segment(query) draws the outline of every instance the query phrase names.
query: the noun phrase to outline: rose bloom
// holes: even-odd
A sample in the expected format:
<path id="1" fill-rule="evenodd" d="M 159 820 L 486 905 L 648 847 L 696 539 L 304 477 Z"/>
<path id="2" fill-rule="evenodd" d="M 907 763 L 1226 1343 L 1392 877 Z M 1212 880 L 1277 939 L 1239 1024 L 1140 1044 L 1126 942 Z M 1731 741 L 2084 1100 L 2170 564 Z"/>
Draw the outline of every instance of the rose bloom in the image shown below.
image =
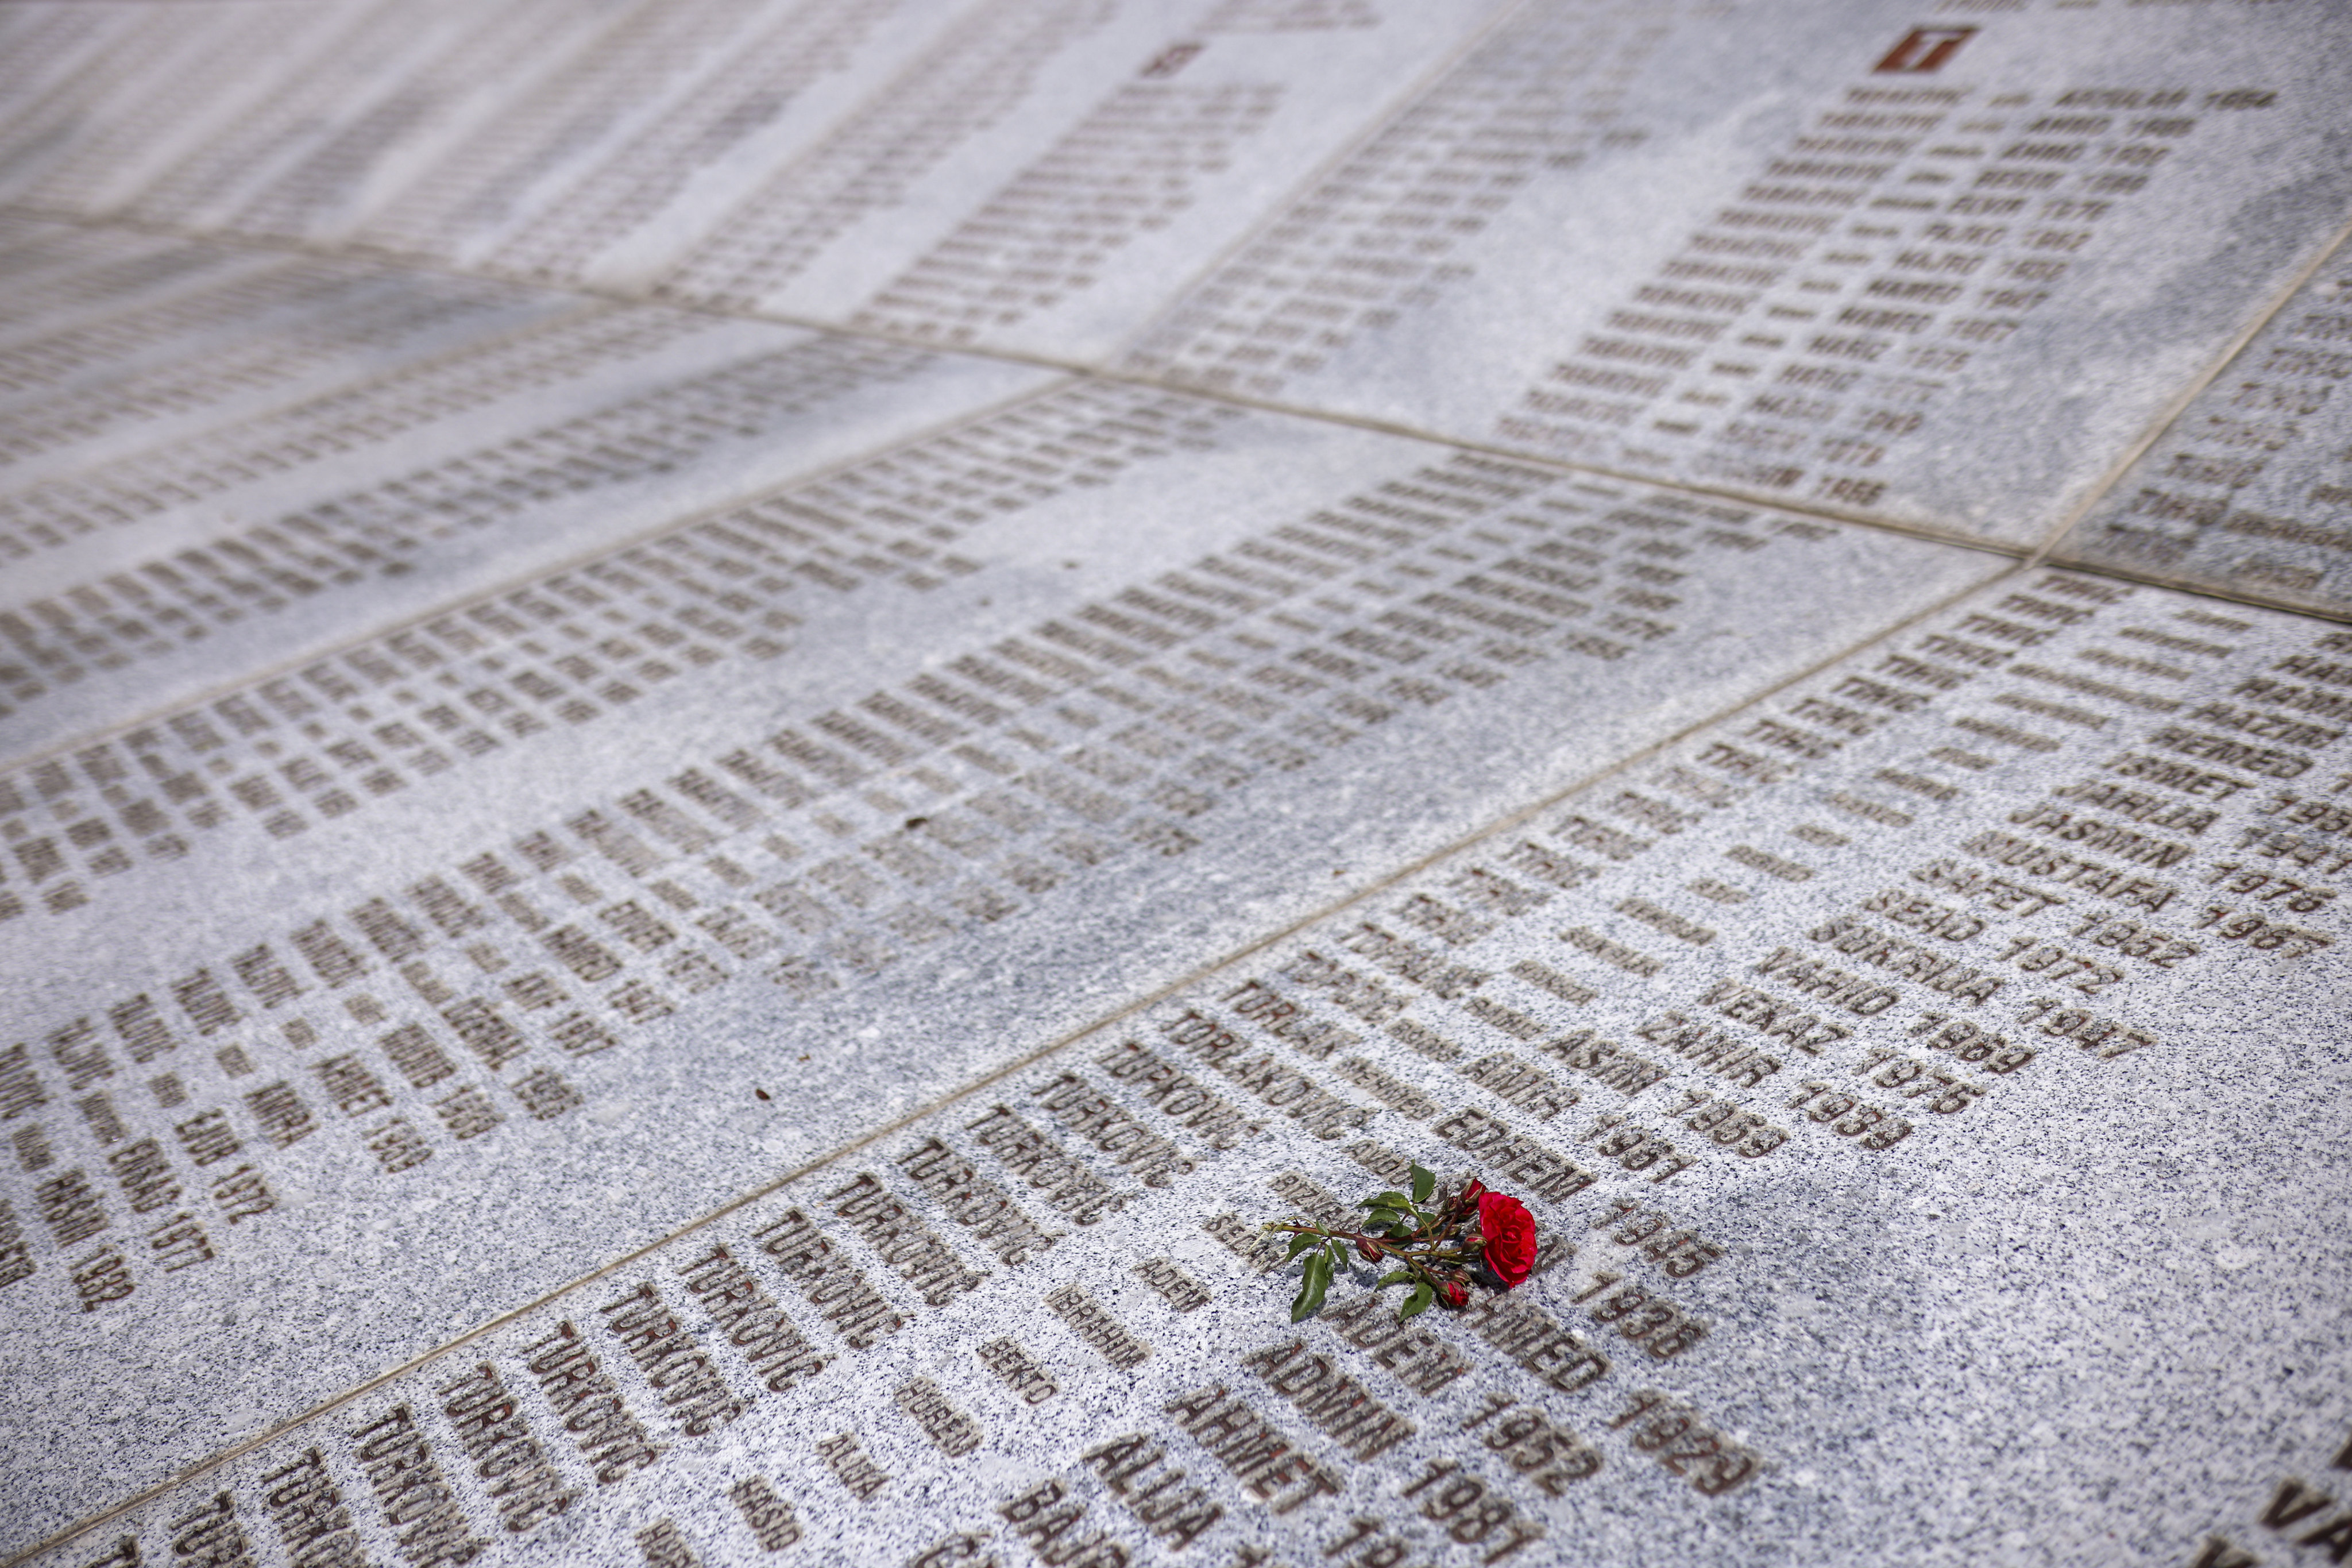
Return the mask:
<path id="1" fill-rule="evenodd" d="M 1519 1199 L 1487 1190 L 1478 1197 L 1479 1229 L 1484 1241 L 1484 1261 L 1507 1289 L 1527 1279 L 1538 1253 L 1538 1240 L 1535 1221 Z"/>

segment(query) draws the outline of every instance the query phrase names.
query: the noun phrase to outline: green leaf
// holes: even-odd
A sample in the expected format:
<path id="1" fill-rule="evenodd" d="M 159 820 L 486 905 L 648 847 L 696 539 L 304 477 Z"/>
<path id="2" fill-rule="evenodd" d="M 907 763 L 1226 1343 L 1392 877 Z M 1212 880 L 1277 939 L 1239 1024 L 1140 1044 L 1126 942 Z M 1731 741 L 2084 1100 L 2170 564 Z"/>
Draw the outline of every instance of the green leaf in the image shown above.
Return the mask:
<path id="1" fill-rule="evenodd" d="M 1332 1265 L 1328 1254 L 1319 1251 L 1307 1260 L 1303 1273 L 1302 1287 L 1292 1306 L 1290 1319 L 1295 1323 L 1313 1316 L 1323 1305 L 1332 1274 Z"/>
<path id="2" fill-rule="evenodd" d="M 1435 1173 L 1415 1163 L 1411 1168 L 1411 1181 L 1412 1200 L 1416 1205 L 1429 1202 L 1433 1194 L 1437 1181 Z"/>
<path id="3" fill-rule="evenodd" d="M 1382 1276 L 1376 1283 L 1376 1288 L 1383 1288 L 1396 1284 L 1412 1283 L 1415 1277 L 1410 1269 L 1400 1268 Z"/>
<path id="4" fill-rule="evenodd" d="M 1310 1232 L 1297 1234 L 1294 1236 L 1285 1258 L 1286 1262 L 1295 1258 L 1308 1247 L 1317 1245 L 1321 1238 Z"/>
<path id="5" fill-rule="evenodd" d="M 1402 1192 L 1391 1191 L 1381 1193 L 1372 1201 L 1382 1206 L 1401 1208 L 1409 1206 L 1412 1201 Z"/>
<path id="6" fill-rule="evenodd" d="M 1399 1321 L 1403 1321 L 1427 1310 L 1435 1301 L 1435 1292 L 1429 1283 L 1423 1281 L 1417 1285 L 1400 1308 Z M 1298 1317 L 1294 1313 L 1294 1322 Z"/>
<path id="7" fill-rule="evenodd" d="M 1404 1216 L 1391 1209 L 1376 1209 L 1368 1214 L 1365 1223 L 1368 1226 L 1402 1226 L 1407 1223 Z"/>

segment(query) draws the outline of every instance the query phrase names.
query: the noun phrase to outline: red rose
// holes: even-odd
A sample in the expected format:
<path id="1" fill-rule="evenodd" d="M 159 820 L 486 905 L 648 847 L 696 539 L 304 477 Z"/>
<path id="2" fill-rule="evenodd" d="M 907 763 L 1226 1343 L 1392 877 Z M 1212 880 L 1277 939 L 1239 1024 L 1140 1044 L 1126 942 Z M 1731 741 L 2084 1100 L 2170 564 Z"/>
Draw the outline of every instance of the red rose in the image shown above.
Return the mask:
<path id="1" fill-rule="evenodd" d="M 1450 1309 L 1459 1309 L 1467 1304 L 1468 1293 L 1465 1287 L 1457 1280 L 1444 1280 L 1437 1286 L 1437 1296 L 1444 1305 Z"/>
<path id="2" fill-rule="evenodd" d="M 1527 1279 L 1538 1251 L 1535 1221 L 1519 1199 L 1486 1190 L 1478 1198 L 1479 1228 L 1484 1243 L 1484 1262 L 1508 1289 Z"/>

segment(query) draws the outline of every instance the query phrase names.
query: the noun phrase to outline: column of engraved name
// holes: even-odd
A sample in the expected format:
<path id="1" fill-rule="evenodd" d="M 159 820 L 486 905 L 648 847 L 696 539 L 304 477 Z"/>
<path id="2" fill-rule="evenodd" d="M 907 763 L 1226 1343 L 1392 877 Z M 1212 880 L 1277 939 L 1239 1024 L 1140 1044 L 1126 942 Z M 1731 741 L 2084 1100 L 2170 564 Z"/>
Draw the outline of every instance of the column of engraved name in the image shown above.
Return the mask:
<path id="1" fill-rule="evenodd" d="M 1454 258 L 1509 208 L 1552 177 L 1580 167 L 1594 147 L 1634 144 L 1642 133 L 1615 126 L 1626 85 L 1671 30 L 1650 8 L 1638 15 L 1596 6 L 1528 7 L 1260 234 L 1234 259 L 1167 316 L 1128 356 L 1132 368 L 1189 385 L 1271 397 L 1294 377 L 1316 374 L 1362 337 L 1382 333 L 1472 274 L 1475 264 Z"/>
<path id="2" fill-rule="evenodd" d="M 2033 313 L 2083 282 L 2101 239 L 2205 115 L 2268 106 L 2266 91 L 2072 88 L 2037 105 L 2032 95 L 1920 80 L 1927 72 L 1899 47 L 1865 85 L 1848 89 L 1627 301 L 1549 374 L 1496 427 L 1507 439 L 1591 460 L 1691 474 L 1856 508 L 1876 504 L 1887 484 L 1872 474 L 1894 447 L 1928 427 L 1937 404 L 1973 363 L 2026 330 Z"/>

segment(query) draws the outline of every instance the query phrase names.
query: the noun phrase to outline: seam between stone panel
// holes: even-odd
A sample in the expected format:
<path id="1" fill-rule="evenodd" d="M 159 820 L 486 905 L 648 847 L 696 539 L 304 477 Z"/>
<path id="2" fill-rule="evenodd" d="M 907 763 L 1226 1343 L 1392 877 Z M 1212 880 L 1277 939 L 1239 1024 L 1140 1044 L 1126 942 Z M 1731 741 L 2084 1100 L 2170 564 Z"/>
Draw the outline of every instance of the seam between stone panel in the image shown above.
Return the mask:
<path id="1" fill-rule="evenodd" d="M 1594 464 L 1572 462 L 1467 437 L 1436 434 L 1369 416 L 1326 410 L 1220 392 L 1212 393 L 1172 383 L 1107 370 L 1087 371 L 1094 379 L 1174 390 L 1245 408 L 1437 443 L 1522 464 L 1646 486 L 1713 500 L 1867 528 L 1882 532 L 2022 559 L 2031 546 L 1921 525 L 1864 516 L 1801 501 L 1764 499 L 1751 493 Z"/>
<path id="2" fill-rule="evenodd" d="M 326 659 L 559 574 L 751 504 L 775 490 L 815 483 L 906 446 L 922 441 L 1076 384 L 1074 378 L 983 403 L 825 465 L 662 521 L 618 539 L 510 575 L 488 587 L 466 591 L 398 620 L 386 622 L 300 655 L 249 668 L 194 693 L 147 707 L 130 718 L 114 721 L 16 756 L 0 756 L 0 770 L 26 766 L 98 742 L 317 661 Z M 858 336 L 819 330 L 835 338 Z M 932 351 L 947 358 L 957 351 Z"/>
<path id="3" fill-rule="evenodd" d="M 799 1165 L 583 1275 L 577 1277 L 271 1426 L 1 1560 L 0 1568 L 16 1568 L 362 1398 L 372 1392 L 622 1270 L 780 1191 L 791 1184 L 975 1094 L 1306 930 L 1370 900 L 1470 847 L 1544 814 L 1576 794 L 1625 772 L 1946 610 L 1954 605 L 2027 569 L 2023 563 L 2014 563 L 1955 590 L 1901 620 L 1871 632 L 1789 675 L 1438 847 L 1324 906 L 1195 966 L 1160 986 L 1087 1023 L 1066 1030 L 1043 1045 L 905 1114 Z"/>
<path id="4" fill-rule="evenodd" d="M 2352 607 L 2315 606 L 2206 582 L 2156 574 L 2138 574 L 2105 563 L 2050 557 L 2045 552 L 2038 553 L 2024 564 L 2097 576 L 2142 587 L 2152 587 L 2252 608 L 2327 622 L 2352 624 Z"/>
<path id="5" fill-rule="evenodd" d="M 1256 412 L 1276 414 L 1486 455 L 1564 473 L 1590 475 L 1725 502 L 1754 506 L 2012 558 L 2034 566 L 2051 563 L 2054 544 L 2120 478 L 2288 301 L 2352 237 L 2352 222 L 2346 225 L 2323 252 L 2189 388 L 2111 470 L 2084 502 L 2038 543 L 1989 539 L 1936 527 L 1874 517 L 1796 500 L 1769 499 L 1740 491 L 1588 463 L 1579 463 L 1366 416 L 1208 390 L 1074 360 L 1001 347 L 939 344 L 909 334 L 890 333 L 780 311 L 751 312 L 578 283 L 553 288 L 493 271 L 459 268 L 436 260 L 362 247 L 344 248 L 120 218 L 104 218 L 16 204 L 0 204 L 0 211 L 79 227 L 125 230 L 247 249 L 284 250 L 376 261 L 379 265 L 441 276 L 509 282 L 593 299 L 730 320 L 753 321 L 942 353 L 1025 365 L 1100 383 L 1146 387 Z M 2103 576 L 2331 620 L 2352 619 L 2352 613 L 2326 610 L 2200 583 L 2067 560 L 2058 563 Z"/>
<path id="6" fill-rule="evenodd" d="M 2157 419 L 2077 508 L 2036 543 L 2016 543 L 1864 515 L 1791 500 L 1762 499 L 1748 493 L 1523 452 L 1515 448 L 1360 416 L 1244 397 L 1123 373 L 1081 361 L 998 347 L 945 346 L 908 335 L 882 332 L 783 312 L 749 312 L 575 283 L 554 288 L 492 271 L 460 268 L 436 260 L 362 247 L 337 247 L 180 226 L 121 216 L 100 216 L 7 202 L 0 212 L 79 227 L 144 233 L 241 249 L 293 252 L 361 260 L 440 276 L 508 282 L 593 299 L 667 309 L 722 319 L 760 321 L 842 336 L 1031 366 L 1100 382 L 1147 386 L 1213 402 L 1427 442 L 1551 468 L 1832 521 L 1935 542 L 2011 556 L 2034 566 L 2051 562 L 2056 545 L 2222 371 L 2352 237 L 2352 221 L 2341 227 L 2333 240 Z M 2057 563 L 2107 577 L 2329 620 L 2352 619 L 2351 615 L 2210 584 L 2062 559 Z"/>
<path id="7" fill-rule="evenodd" d="M 2262 310 L 2199 376 L 2192 377 L 2183 390 L 2152 422 L 2145 435 L 2130 446 L 2074 510 L 2060 521 L 2030 556 L 2029 564 L 2044 563 L 2076 525 L 2116 486 L 2139 458 L 2179 422 L 2197 399 L 2242 353 L 2255 337 L 2278 316 L 2310 280 L 2319 273 L 2352 237 L 2352 220 L 2347 220 L 2310 262 L 2286 283 L 2267 309 Z"/>
<path id="8" fill-rule="evenodd" d="M 1197 390 L 1156 379 L 1097 369 L 1076 363 L 987 349 L 949 348 L 909 336 L 849 329 L 814 319 L 722 310 L 611 290 L 525 285 L 594 301 L 805 330 L 835 338 L 890 343 L 942 356 L 1020 364 L 1092 383 L 1140 388 L 1495 457 L 1564 473 L 1590 475 L 1833 521 L 1994 554 L 2022 555 L 2018 545 L 1844 515 L 1831 510 L 1763 501 L 1748 495 L 1529 455 L 1506 447 L 1454 437 L 1393 423 Z M 375 626 L 340 642 L 231 676 L 199 691 L 142 709 L 131 717 L 87 730 L 15 756 L 0 757 L 0 768 L 15 769 L 70 752 L 312 662 L 323 659 L 521 586 L 745 504 L 758 490 L 650 525 L 641 531 L 436 604 L 406 618 Z M 79 226 L 136 231 L 268 252 L 293 250 L 469 280 L 516 281 L 500 274 L 380 259 L 371 254 L 145 224 L 68 217 L 61 220 Z M 840 460 L 780 482 L 790 486 L 807 483 L 1057 389 L 1049 385 L 966 410 Z"/>
<path id="9" fill-rule="evenodd" d="M 1278 414 L 1501 458 L 1560 472 L 1590 475 L 1873 529 L 1876 531 L 2023 559 L 2032 546 L 1882 519 L 1793 500 L 1765 499 L 1745 492 L 1554 458 L 1492 443 L 1364 416 L 1202 389 L 1162 379 L 1123 373 L 1087 362 L 998 346 L 945 345 L 915 335 L 881 331 L 787 312 L 730 310 L 705 303 L 578 283 L 552 286 L 487 269 L 466 269 L 429 258 L 364 247 L 345 248 L 122 218 L 102 218 L 18 204 L 0 206 L 0 210 L 81 227 L 116 229 L 240 248 L 282 250 L 370 261 L 387 267 L 476 281 L 487 279 L 721 319 L 755 321 L 857 339 L 1029 366 L 1115 384 L 1142 386 L 1253 411 Z"/>
<path id="10" fill-rule="evenodd" d="M 2054 545 L 2293 297 L 2352 237 L 2349 224 L 2116 465 L 2090 499 L 2037 546 L 1989 540 L 1791 501 L 1762 500 L 1741 492 L 1528 454 L 1517 449 L 1363 416 L 1215 393 L 1054 357 L 992 348 L 947 347 L 909 336 L 879 332 L 788 314 L 734 311 L 606 289 L 523 284 L 549 292 L 726 320 L 759 321 L 843 338 L 887 342 L 944 355 L 1015 363 L 1097 383 L 1150 388 L 1210 402 L 1363 430 L 1553 469 L 1822 519 L 1945 545 L 2013 557 L 2029 566 L 2050 563 Z M 310 653 L 223 681 L 190 697 L 144 710 L 134 717 L 0 762 L 11 768 L 47 759 L 291 668 L 337 653 L 663 533 L 743 502 L 737 498 L 471 594 Z M 312 254 L 470 280 L 520 281 L 495 272 L 468 270 L 360 248 L 336 247 L 2 204 L 0 210 L 78 227 L 146 233 L 248 250 Z M 2352 620 L 2352 613 L 2297 605 L 2277 598 L 2105 565 L 2061 561 L 2067 568 L 2114 579 L 2332 621 Z M 786 483 L 806 482 L 1049 390 L 1039 389 L 961 414 Z"/>

